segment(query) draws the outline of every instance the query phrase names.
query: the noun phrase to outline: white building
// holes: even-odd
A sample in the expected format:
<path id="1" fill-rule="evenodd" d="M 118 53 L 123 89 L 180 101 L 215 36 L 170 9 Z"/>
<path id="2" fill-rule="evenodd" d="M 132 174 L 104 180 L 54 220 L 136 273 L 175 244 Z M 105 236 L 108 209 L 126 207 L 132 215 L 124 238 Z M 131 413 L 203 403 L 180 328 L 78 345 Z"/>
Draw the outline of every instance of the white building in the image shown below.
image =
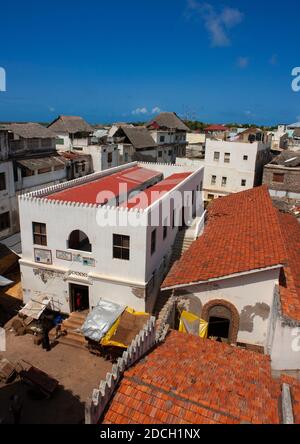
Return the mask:
<path id="1" fill-rule="evenodd" d="M 264 165 L 268 163 L 270 159 L 270 143 L 260 142 L 256 141 L 252 143 L 248 142 L 230 141 L 232 142 L 207 139 L 206 144 L 204 167 L 205 165 L 204 186 L 204 199 L 207 201 L 220 197 L 246 190 L 261 184 Z"/>
<path id="2" fill-rule="evenodd" d="M 101 298 L 127 305 L 139 311 L 152 310 L 161 281 L 167 271 L 174 241 L 185 216 L 192 220 L 192 216 L 197 210 L 200 216 L 203 212 L 200 189 L 203 178 L 203 169 L 190 172 L 184 167 L 156 164 L 139 164 L 135 162 L 40 191 L 19 197 L 22 244 L 22 258 L 20 262 L 24 302 L 42 294 L 50 300 L 52 309 L 66 313 L 76 311 L 76 295 L 80 294 L 84 302 L 84 308 L 93 308 Z M 184 207 L 181 198 L 186 191 L 189 191 Z"/>
<path id="3" fill-rule="evenodd" d="M 286 125 L 279 125 L 277 129 L 278 130 L 273 131 L 269 134 L 271 137 L 271 150 L 278 151 L 289 148 L 288 147 L 288 142 L 289 136 L 288 132 L 287 127 Z"/>
<path id="4" fill-rule="evenodd" d="M 36 123 L 15 123 L 4 125 L 0 128 L 0 145 L 1 149 L 0 160 L 0 239 L 3 244 L 12 245 L 9 238 L 19 232 L 19 217 L 17 196 L 21 193 L 39 189 L 39 188 L 56 184 L 66 180 L 67 176 L 66 163 L 57 153 L 55 149 L 55 138 L 51 131 L 44 127 Z"/>
<path id="5" fill-rule="evenodd" d="M 187 134 L 190 130 L 180 118 L 173 112 L 162 112 L 146 125 L 153 139 L 159 147 L 158 152 L 158 161 L 161 162 L 176 163 L 176 157 L 185 157 L 186 153 L 187 139 Z"/>
<path id="6" fill-rule="evenodd" d="M 159 154 L 158 146 L 145 127 L 135 127 L 131 125 L 123 124 L 119 126 L 114 125 L 109 133 L 108 141 L 114 146 L 117 146 L 119 154 L 119 161 L 121 165 L 134 161 L 155 162 L 163 162 Z M 167 163 L 171 163 L 171 157 L 168 161 Z"/>
<path id="7" fill-rule="evenodd" d="M 299 244 L 300 240 L 300 225 L 294 216 L 280 213 L 274 208 L 266 186 L 257 188 L 216 200 L 209 208 L 207 217 L 208 221 L 203 234 L 194 242 L 190 248 L 172 268 L 162 286 L 163 291 L 172 291 L 175 296 L 187 299 L 190 303 L 190 311 L 206 320 L 209 324 L 208 337 L 219 338 L 241 347 L 271 355 L 273 370 L 300 370 L 300 360 L 299 334 L 300 328 L 300 282 L 299 278 L 300 256 Z"/>
<path id="8" fill-rule="evenodd" d="M 189 132 L 191 133 L 187 133 L 186 140 L 187 140 L 186 155 L 188 158 L 199 159 L 204 159 L 205 157 L 206 135 L 205 133 L 195 132 Z"/>
<path id="9" fill-rule="evenodd" d="M 52 122 L 47 126 L 53 133 L 56 137 L 56 143 L 58 151 L 71 151 L 75 150 L 82 151 L 84 147 L 88 147 L 93 132 L 93 128 L 82 118 L 78 116 L 66 116 L 60 115 Z"/>
<path id="10" fill-rule="evenodd" d="M 119 162 L 119 158 L 118 147 L 115 145 L 109 145 L 100 141 L 101 137 L 97 137 L 97 133 L 83 118 L 76 116 L 60 116 L 47 127 L 56 135 L 56 147 L 58 151 L 66 151 L 70 152 L 74 151 L 91 156 L 93 164 L 93 171 L 97 172 L 118 166 Z"/>

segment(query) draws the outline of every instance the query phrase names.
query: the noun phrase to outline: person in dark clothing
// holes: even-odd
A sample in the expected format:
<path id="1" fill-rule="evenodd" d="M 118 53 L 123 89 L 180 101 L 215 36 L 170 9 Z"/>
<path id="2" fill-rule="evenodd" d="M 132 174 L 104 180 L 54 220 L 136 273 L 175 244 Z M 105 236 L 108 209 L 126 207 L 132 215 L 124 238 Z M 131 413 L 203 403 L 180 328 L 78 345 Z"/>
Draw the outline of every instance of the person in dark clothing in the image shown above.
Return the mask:
<path id="1" fill-rule="evenodd" d="M 76 296 L 76 309 L 79 311 L 83 310 L 82 309 L 82 297 L 81 293 L 77 293 Z"/>
<path id="2" fill-rule="evenodd" d="M 49 352 L 51 348 L 50 347 L 50 342 L 48 333 L 46 329 L 44 329 L 42 339 L 42 345 L 43 349 L 44 349 L 48 352 Z"/>
<path id="3" fill-rule="evenodd" d="M 14 424 L 20 424 L 23 405 L 23 403 L 21 397 L 17 395 L 13 395 L 10 399 L 10 412 L 12 413 L 14 421 Z"/>

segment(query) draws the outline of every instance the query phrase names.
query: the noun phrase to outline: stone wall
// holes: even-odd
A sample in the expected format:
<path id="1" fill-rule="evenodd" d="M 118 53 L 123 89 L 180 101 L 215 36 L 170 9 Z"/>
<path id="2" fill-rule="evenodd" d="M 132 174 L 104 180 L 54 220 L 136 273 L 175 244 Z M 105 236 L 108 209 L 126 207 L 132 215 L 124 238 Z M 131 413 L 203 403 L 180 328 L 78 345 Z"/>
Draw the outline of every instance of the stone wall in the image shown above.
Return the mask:
<path id="1" fill-rule="evenodd" d="M 295 193 L 300 193 L 300 168 L 290 168 L 280 167 L 271 165 L 265 166 L 264 172 L 263 183 L 273 190 L 288 192 Z M 274 182 L 273 179 L 273 174 L 284 174 L 284 183 Z"/>

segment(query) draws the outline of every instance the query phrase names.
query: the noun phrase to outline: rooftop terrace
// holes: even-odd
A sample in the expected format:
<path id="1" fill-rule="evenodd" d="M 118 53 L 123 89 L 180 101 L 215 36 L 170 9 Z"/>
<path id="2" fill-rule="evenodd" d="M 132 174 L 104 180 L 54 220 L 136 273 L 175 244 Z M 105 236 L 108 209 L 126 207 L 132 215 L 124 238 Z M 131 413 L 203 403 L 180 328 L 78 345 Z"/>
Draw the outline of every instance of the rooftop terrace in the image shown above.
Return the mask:
<path id="1" fill-rule="evenodd" d="M 141 189 L 145 184 L 160 180 L 162 174 L 156 171 L 136 166 L 87 183 L 74 186 L 47 196 L 48 201 L 49 200 L 92 204 L 105 205 L 104 195 L 98 193 L 111 193 L 117 198 L 120 194 L 120 186 L 127 187 L 127 193 Z"/>
<path id="2" fill-rule="evenodd" d="M 138 194 L 131 198 L 126 202 L 121 205 L 130 209 L 134 208 L 137 209 L 144 209 L 151 205 L 170 191 L 176 187 L 193 173 L 176 173 L 147 189 L 143 192 Z"/>
<path id="3" fill-rule="evenodd" d="M 192 172 L 176 173 L 164 179 L 162 173 L 157 171 L 137 166 L 134 166 L 112 174 L 85 183 L 72 185 L 62 190 L 49 194 L 45 198 L 49 200 L 86 204 L 98 205 L 100 206 L 106 204 L 131 209 L 145 209 L 161 198 L 170 191 L 176 188 L 183 181 L 193 174 Z"/>

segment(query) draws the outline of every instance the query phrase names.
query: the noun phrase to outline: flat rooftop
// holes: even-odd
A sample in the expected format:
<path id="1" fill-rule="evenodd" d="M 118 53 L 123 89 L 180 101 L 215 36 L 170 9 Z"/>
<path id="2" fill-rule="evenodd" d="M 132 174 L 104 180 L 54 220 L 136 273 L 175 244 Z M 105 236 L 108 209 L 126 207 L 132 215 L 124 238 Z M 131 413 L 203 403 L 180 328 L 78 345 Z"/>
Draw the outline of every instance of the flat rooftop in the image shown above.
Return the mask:
<path id="1" fill-rule="evenodd" d="M 112 192 L 116 197 L 119 196 L 120 186 L 126 185 L 128 193 L 137 189 L 144 184 L 153 179 L 161 177 L 162 173 L 148 169 L 136 166 L 124 170 L 96 180 L 83 184 L 71 187 L 61 191 L 49 195 L 45 198 L 51 200 L 80 203 L 95 204 L 103 205 L 106 202 L 100 200 L 98 195 L 102 192 Z"/>
<path id="2" fill-rule="evenodd" d="M 170 176 L 166 179 L 161 181 L 155 185 L 138 194 L 131 198 L 120 206 L 125 207 L 131 209 L 133 208 L 138 209 L 143 209 L 147 208 L 177 186 L 193 173 L 188 172 L 186 173 L 177 173 Z"/>

